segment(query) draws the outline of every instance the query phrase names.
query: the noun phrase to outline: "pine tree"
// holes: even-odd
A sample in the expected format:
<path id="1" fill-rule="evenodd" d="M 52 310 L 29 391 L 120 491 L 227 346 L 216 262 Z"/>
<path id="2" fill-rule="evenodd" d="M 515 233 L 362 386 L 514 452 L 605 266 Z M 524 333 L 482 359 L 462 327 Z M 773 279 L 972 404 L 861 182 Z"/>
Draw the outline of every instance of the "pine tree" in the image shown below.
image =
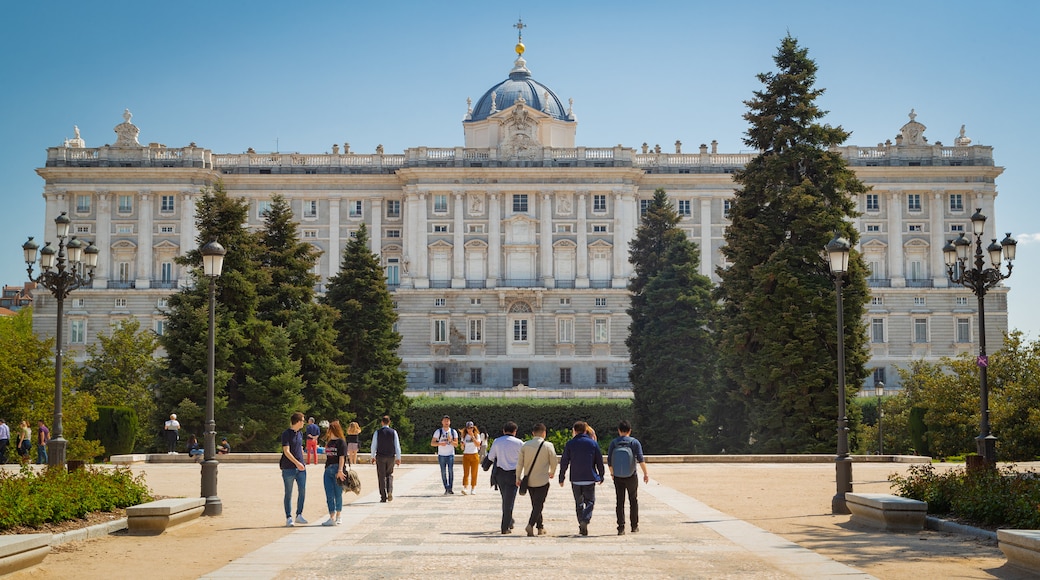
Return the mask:
<path id="1" fill-rule="evenodd" d="M 723 253 L 730 265 L 717 271 L 722 279 L 717 293 L 723 304 L 718 324 L 721 382 L 712 419 L 717 423 L 727 449 L 771 453 L 827 452 L 835 449 L 837 416 L 837 344 L 835 287 L 822 249 L 837 231 L 855 245 L 859 239 L 850 219 L 856 216 L 854 197 L 866 190 L 839 154 L 827 149 L 845 141 L 850 134 L 839 127 L 817 123 L 826 113 L 814 103 L 824 90 L 814 88 L 817 66 L 793 37 L 785 37 L 774 59 L 779 71 L 757 75 L 765 87 L 745 103 L 750 110 L 743 116 L 750 124 L 744 142 L 761 153 L 733 177 L 739 186 L 733 199 Z M 846 381 L 849 394 L 855 392 L 865 376 L 867 356 L 862 313 L 868 294 L 862 257 L 853 249 L 843 291 Z"/>
<path id="2" fill-rule="evenodd" d="M 270 451 L 277 447 L 278 436 L 291 413 L 302 409 L 302 383 L 298 362 L 292 359 L 287 331 L 258 317 L 259 289 L 270 284 L 268 273 L 261 266 L 259 237 L 243 227 L 247 223 L 248 205 L 243 199 L 231 199 L 219 182 L 212 191 L 204 191 L 197 205 L 198 247 L 215 239 L 227 250 L 221 275 L 216 281 L 216 361 L 215 400 L 217 429 L 228 433 L 233 444 L 244 450 Z M 189 268 L 194 284 L 170 297 L 166 331 L 160 340 L 167 353 L 158 377 L 157 405 L 162 413 L 176 412 L 182 424 L 191 431 L 202 433 L 206 398 L 208 359 L 208 292 L 210 280 L 203 274 L 201 253 L 196 249 L 177 259 L 178 263 Z"/>
<path id="3" fill-rule="evenodd" d="M 313 246 L 299 240 L 297 224 L 293 220 L 291 207 L 284 197 L 276 195 L 264 217 L 264 226 L 259 233 L 261 249 L 260 262 L 267 274 L 259 289 L 258 317 L 286 330 L 289 335 L 292 357 L 300 362 L 305 414 L 331 419 L 350 420 L 346 412 L 349 399 L 346 393 L 346 375 L 344 367 L 337 362 L 341 355 L 335 344 L 336 333 L 333 325 L 338 312 L 330 306 L 315 303 L 314 287 L 320 278 L 312 271 L 321 253 Z"/>
<path id="4" fill-rule="evenodd" d="M 712 281 L 699 273 L 699 250 L 677 226 L 680 220 L 663 189 L 657 189 L 631 245 L 629 257 L 637 275 L 630 281 L 631 303 L 628 313 L 632 320 L 629 336 L 626 340 L 632 365 L 630 376 L 634 393 L 635 422 L 644 445 L 656 453 L 692 453 L 704 451 L 708 445 L 700 427 L 703 422 L 714 367 L 712 341 L 708 327 L 714 308 L 711 292 Z"/>
<path id="5" fill-rule="evenodd" d="M 338 334 L 337 345 L 342 354 L 342 364 L 348 369 L 347 391 L 351 399 L 349 409 L 368 432 L 377 428 L 381 415 L 391 415 L 403 440 L 410 440 L 411 427 L 404 415 L 408 402 L 405 396 L 406 376 L 400 367 L 401 360 L 396 353 L 402 337 L 393 329 L 397 317 L 378 257 L 369 250 L 367 228 L 362 224 L 345 248 L 339 272 L 330 279 L 327 291 L 321 302 L 332 306 L 340 313 L 335 325 Z"/>

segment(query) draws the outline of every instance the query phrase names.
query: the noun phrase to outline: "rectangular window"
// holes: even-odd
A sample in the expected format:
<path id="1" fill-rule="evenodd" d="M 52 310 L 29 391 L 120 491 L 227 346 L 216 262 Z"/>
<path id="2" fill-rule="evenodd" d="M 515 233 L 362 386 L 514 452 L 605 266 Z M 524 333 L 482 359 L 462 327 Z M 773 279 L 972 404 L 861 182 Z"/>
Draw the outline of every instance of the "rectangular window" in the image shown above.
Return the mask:
<path id="1" fill-rule="evenodd" d="M 560 298 L 559 302 L 561 306 L 569 306 L 571 303 L 571 299 L 569 298 Z"/>
<path id="2" fill-rule="evenodd" d="M 607 299 L 604 297 L 599 297 L 595 298 L 595 306 L 598 307 L 606 307 L 607 305 Z"/>
<path id="3" fill-rule="evenodd" d="M 951 194 L 949 199 L 950 203 L 950 212 L 960 212 L 964 210 L 963 199 L 963 194 L 956 193 L 958 194 Z"/>
<path id="4" fill-rule="evenodd" d="M 528 342 L 528 320 L 524 319 L 519 319 L 513 321 L 513 342 Z"/>
<path id="5" fill-rule="evenodd" d="M 485 229 L 484 224 L 468 224 L 468 232 L 471 234 L 479 234 L 484 233 Z"/>
<path id="6" fill-rule="evenodd" d="M 169 213 L 174 212 L 175 208 L 175 197 L 172 195 L 162 195 L 161 198 L 161 202 L 160 211 L 164 213 Z"/>
<path id="7" fill-rule="evenodd" d="M 74 231 L 78 234 L 90 234 L 92 230 L 90 225 L 76 225 Z"/>
<path id="8" fill-rule="evenodd" d="M 921 202 L 921 194 L 907 194 L 908 206 L 908 210 L 914 212 L 921 211 L 922 207 Z"/>
<path id="9" fill-rule="evenodd" d="M 480 298 L 471 298 L 470 300 L 471 306 L 480 306 L 482 303 L 482 299 Z"/>
<path id="10" fill-rule="evenodd" d="M 440 224 L 435 224 L 433 227 L 433 231 L 436 233 L 447 233 L 448 231 L 448 225 Z"/>
<path id="11" fill-rule="evenodd" d="M 79 298 L 74 298 L 72 301 L 73 308 L 79 309 L 84 308 L 85 304 L 85 299 Z"/>
<path id="12" fill-rule="evenodd" d="M 159 229 L 161 234 L 175 234 L 175 226 L 171 225 L 161 225 Z"/>
<path id="13" fill-rule="evenodd" d="M 434 367 L 434 384 L 447 384 L 447 369 L 444 367 Z"/>
<path id="14" fill-rule="evenodd" d="M 928 319 L 924 318 L 916 318 L 913 323 L 914 331 L 914 343 L 928 343 Z"/>
<path id="15" fill-rule="evenodd" d="M 134 230 L 134 226 L 131 224 L 117 224 L 116 229 L 116 234 L 133 234 Z"/>
<path id="16" fill-rule="evenodd" d="M 640 200 L 640 217 L 644 217 L 646 213 L 652 202 L 652 200 Z"/>
<path id="17" fill-rule="evenodd" d="M 386 230 L 386 237 L 389 238 L 400 238 L 401 236 L 401 230 L 397 229 L 388 229 L 390 230 Z"/>
<path id="18" fill-rule="evenodd" d="M 163 319 L 155 320 L 154 329 L 155 333 L 160 336 L 164 335 L 165 331 L 166 321 Z"/>
<path id="19" fill-rule="evenodd" d="M 874 384 L 883 383 L 886 381 L 886 375 L 884 367 L 878 367 L 873 370 L 873 380 Z"/>
<path id="20" fill-rule="evenodd" d="M 117 308 L 125 308 L 127 305 L 127 299 L 125 298 L 116 298 L 114 302 L 114 307 Z"/>
<path id="21" fill-rule="evenodd" d="M 873 318 L 871 321 L 871 343 L 885 343 L 885 326 L 883 318 Z"/>
<path id="22" fill-rule="evenodd" d="M 869 233 L 879 233 L 880 231 L 880 225 L 874 224 L 870 224 L 866 225 L 866 231 Z"/>
<path id="23" fill-rule="evenodd" d="M 318 217 L 318 200 L 305 200 L 303 203 L 303 218 L 314 218 Z"/>
<path id="24" fill-rule="evenodd" d="M 447 320 L 443 319 L 437 319 L 432 321 L 433 327 L 433 342 L 438 343 L 444 343 L 448 341 L 447 326 Z"/>
<path id="25" fill-rule="evenodd" d="M 362 200 L 350 200 L 348 204 L 349 217 L 357 219 L 362 217 Z"/>
<path id="26" fill-rule="evenodd" d="M 86 326 L 86 319 L 70 319 L 70 337 L 69 342 L 72 344 L 85 344 Z"/>
<path id="27" fill-rule="evenodd" d="M 908 224 L 908 231 L 911 232 L 922 232 L 923 230 L 923 225 L 921 224 Z"/>
<path id="28" fill-rule="evenodd" d="M 133 209 L 133 196 L 129 195 L 118 195 L 118 212 L 124 214 L 132 213 Z"/>
<path id="29" fill-rule="evenodd" d="M 910 267 L 910 280 L 923 280 L 924 276 L 923 261 L 911 261 L 909 265 Z"/>
<path id="30" fill-rule="evenodd" d="M 161 282 L 166 283 L 172 282 L 173 278 L 173 262 L 162 262 L 160 265 L 160 270 Z"/>
<path id="31" fill-rule="evenodd" d="M 118 281 L 123 282 L 128 282 L 131 276 L 130 272 L 131 270 L 129 262 L 119 262 L 117 265 L 117 271 Z"/>
<path id="32" fill-rule="evenodd" d="M 400 200 L 387 200 L 386 205 L 386 218 L 399 218 L 401 214 L 401 204 Z"/>
<path id="33" fill-rule="evenodd" d="M 926 301 L 925 297 L 921 296 L 915 296 L 913 299 L 914 306 L 924 306 L 926 305 Z"/>
<path id="34" fill-rule="evenodd" d="M 956 305 L 959 306 L 967 306 L 968 304 L 968 298 L 966 297 L 956 297 Z"/>
<path id="35" fill-rule="evenodd" d="M 76 212 L 84 214 L 91 211 L 91 195 L 76 195 Z"/>
<path id="36" fill-rule="evenodd" d="M 880 210 L 879 198 L 879 194 L 872 194 L 868 193 L 866 196 L 866 211 L 871 212 L 876 212 Z"/>
<path id="37" fill-rule="evenodd" d="M 317 230 L 310 229 L 308 230 L 302 230 L 302 237 L 305 239 L 317 239 Z"/>
<path id="38" fill-rule="evenodd" d="M 160 308 L 164 308 L 168 307 L 168 298 L 164 297 L 162 297 L 157 300 L 157 306 Z"/>
<path id="39" fill-rule="evenodd" d="M 257 202 L 257 218 L 262 220 L 270 210 L 273 202 L 268 200 L 262 200 Z"/>
<path id="40" fill-rule="evenodd" d="M 692 214 L 691 208 L 691 204 L 690 200 L 678 200 L 678 212 L 680 216 L 686 217 L 690 217 Z"/>
<path id="41" fill-rule="evenodd" d="M 598 195 L 593 195 L 593 212 L 607 212 L 607 195 L 600 195 L 596 194 Z"/>
<path id="42" fill-rule="evenodd" d="M 562 318 L 558 320 L 558 338 L 557 342 L 565 344 L 573 343 L 574 339 L 573 337 L 574 333 L 574 321 L 570 318 Z"/>
<path id="43" fill-rule="evenodd" d="M 607 318 L 596 318 L 593 322 L 593 342 L 601 344 L 608 343 L 609 341 L 609 322 Z"/>
<path id="44" fill-rule="evenodd" d="M 883 305 L 883 297 L 877 296 L 872 296 L 871 299 L 871 305 Z"/>
<path id="45" fill-rule="evenodd" d="M 593 225 L 593 232 L 596 233 L 606 233 L 607 231 L 607 226 L 605 225 Z"/>
<path id="46" fill-rule="evenodd" d="M 400 267 L 398 258 L 390 258 L 387 260 L 386 273 L 386 281 L 389 286 L 398 286 L 400 283 Z M 394 306 L 396 309 L 396 302 Z"/>
<path id="47" fill-rule="evenodd" d="M 483 326 L 483 319 L 469 319 L 469 330 L 468 341 L 472 343 L 480 343 L 483 339 L 483 334 L 482 330 Z"/>
<path id="48" fill-rule="evenodd" d="M 556 224 L 556 233 L 566 233 L 568 234 L 573 232 L 573 228 L 571 224 Z"/>
<path id="49" fill-rule="evenodd" d="M 435 298 L 435 302 L 434 306 L 437 307 L 444 307 L 446 304 L 446 299 L 444 298 Z"/>
<path id="50" fill-rule="evenodd" d="M 560 381 L 559 381 L 561 385 L 568 385 L 572 383 L 571 374 L 571 368 L 560 368 Z"/>
<path id="51" fill-rule="evenodd" d="M 512 368 L 513 384 L 514 386 L 520 384 L 529 385 L 529 368 Z"/>
<path id="52" fill-rule="evenodd" d="M 723 217 L 728 219 L 732 206 L 732 200 L 723 200 Z"/>
<path id="53" fill-rule="evenodd" d="M 478 385 L 482 384 L 482 368 L 470 368 L 470 384 Z"/>
<path id="54" fill-rule="evenodd" d="M 607 368 L 603 367 L 599 367 L 595 369 L 595 384 L 605 384 L 608 382 L 607 373 Z"/>
<path id="55" fill-rule="evenodd" d="M 971 342 L 970 327 L 970 319 L 966 318 L 958 318 L 956 321 L 956 342 L 961 343 L 966 343 Z"/>
<path id="56" fill-rule="evenodd" d="M 513 213 L 526 213 L 528 210 L 528 194 L 513 194 Z"/>
<path id="57" fill-rule="evenodd" d="M 357 231 L 356 231 L 353 230 L 348 232 L 348 237 L 351 239 L 356 239 L 357 237 Z"/>
<path id="58" fill-rule="evenodd" d="M 434 206 L 434 212 L 441 213 L 446 213 L 448 210 L 448 199 L 447 195 L 438 194 L 433 196 Z"/>

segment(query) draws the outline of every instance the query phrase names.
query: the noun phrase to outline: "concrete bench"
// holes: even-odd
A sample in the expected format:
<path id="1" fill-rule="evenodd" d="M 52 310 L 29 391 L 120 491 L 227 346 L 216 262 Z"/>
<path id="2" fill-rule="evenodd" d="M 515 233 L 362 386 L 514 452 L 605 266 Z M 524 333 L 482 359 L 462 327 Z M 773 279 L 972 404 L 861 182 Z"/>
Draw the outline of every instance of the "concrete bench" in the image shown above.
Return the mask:
<path id="1" fill-rule="evenodd" d="M 52 534 L 42 533 L 34 534 L 0 535 L 0 576 L 40 564 L 49 552 Z"/>
<path id="2" fill-rule="evenodd" d="M 163 533 L 167 528 L 199 517 L 204 512 L 205 498 L 169 498 L 129 507 L 126 509 L 128 534 L 133 535 L 157 535 Z"/>
<path id="3" fill-rule="evenodd" d="M 852 515 L 850 521 L 866 526 L 887 531 L 919 531 L 924 529 L 927 512 L 927 502 L 920 501 L 888 494 L 858 493 L 845 493 L 846 504 Z"/>
<path id="4" fill-rule="evenodd" d="M 997 535 L 999 548 L 1005 555 L 1009 564 L 1035 573 L 1040 573 L 1040 530 L 997 529 Z"/>

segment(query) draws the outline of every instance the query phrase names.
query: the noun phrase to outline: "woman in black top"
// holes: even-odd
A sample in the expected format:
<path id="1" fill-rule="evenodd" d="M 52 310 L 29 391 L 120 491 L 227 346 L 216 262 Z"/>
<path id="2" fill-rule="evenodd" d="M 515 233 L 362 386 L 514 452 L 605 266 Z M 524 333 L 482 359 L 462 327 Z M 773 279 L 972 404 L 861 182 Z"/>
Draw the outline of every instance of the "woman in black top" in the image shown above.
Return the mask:
<path id="1" fill-rule="evenodd" d="M 325 526 L 333 526 L 341 523 L 342 499 L 342 488 L 339 482 L 346 478 L 343 473 L 347 452 L 347 447 L 343 431 L 339 421 L 335 420 L 330 423 L 326 436 L 325 452 L 326 456 L 326 465 L 324 475 L 324 487 L 329 513 L 329 519 L 321 525 Z"/>

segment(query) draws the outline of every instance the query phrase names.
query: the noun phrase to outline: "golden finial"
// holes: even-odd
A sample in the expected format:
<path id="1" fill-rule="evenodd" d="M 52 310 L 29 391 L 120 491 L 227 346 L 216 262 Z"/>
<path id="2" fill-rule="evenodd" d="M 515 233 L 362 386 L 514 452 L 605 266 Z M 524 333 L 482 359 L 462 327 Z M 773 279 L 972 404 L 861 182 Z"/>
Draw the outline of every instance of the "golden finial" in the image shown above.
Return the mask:
<path id="1" fill-rule="evenodd" d="M 517 28 L 518 32 L 518 41 L 515 47 L 515 50 L 518 56 L 522 56 L 523 52 L 525 51 L 525 47 L 522 41 L 522 30 L 527 26 L 522 23 L 522 18 L 518 18 L 518 23 L 513 25 L 514 28 Z"/>

